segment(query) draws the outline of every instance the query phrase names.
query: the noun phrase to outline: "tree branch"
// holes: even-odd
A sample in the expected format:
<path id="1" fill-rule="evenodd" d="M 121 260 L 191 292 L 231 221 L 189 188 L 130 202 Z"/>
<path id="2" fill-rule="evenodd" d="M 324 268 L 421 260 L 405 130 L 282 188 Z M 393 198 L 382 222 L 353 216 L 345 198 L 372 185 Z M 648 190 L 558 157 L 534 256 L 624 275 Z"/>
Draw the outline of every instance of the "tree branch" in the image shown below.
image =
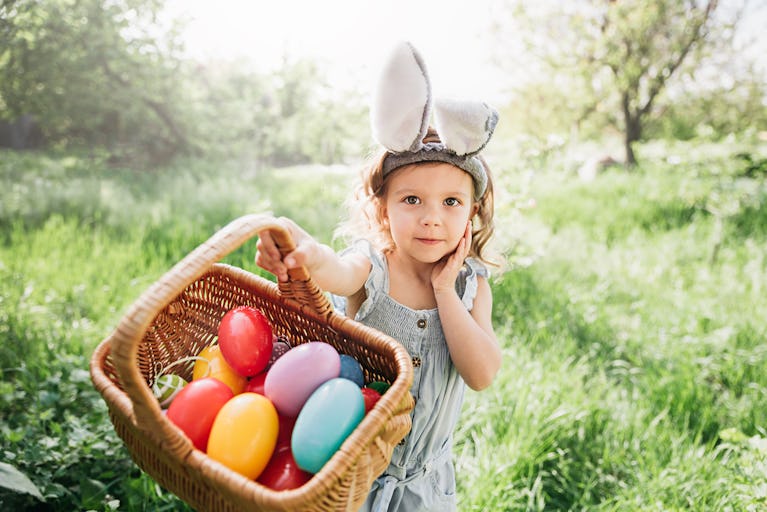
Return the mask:
<path id="1" fill-rule="evenodd" d="M 646 103 L 637 111 L 640 116 L 644 115 L 650 111 L 653 101 L 664 87 L 666 82 L 680 66 L 694 45 L 702 39 L 702 30 L 710 18 L 711 14 L 717 6 L 717 0 L 709 0 L 700 19 L 694 25 L 694 29 L 689 32 L 690 36 L 683 46 L 682 49 L 671 62 L 661 68 L 657 75 L 656 74 L 648 91 L 648 97 Z"/>
<path id="2" fill-rule="evenodd" d="M 143 103 L 149 107 L 158 117 L 166 127 L 170 131 L 178 145 L 188 147 L 189 145 L 188 139 L 183 131 L 178 125 L 173 117 L 163 104 L 136 90 L 129 81 L 112 70 L 106 59 L 101 57 L 101 68 L 108 77 L 123 87 L 128 89 L 137 94 Z"/>

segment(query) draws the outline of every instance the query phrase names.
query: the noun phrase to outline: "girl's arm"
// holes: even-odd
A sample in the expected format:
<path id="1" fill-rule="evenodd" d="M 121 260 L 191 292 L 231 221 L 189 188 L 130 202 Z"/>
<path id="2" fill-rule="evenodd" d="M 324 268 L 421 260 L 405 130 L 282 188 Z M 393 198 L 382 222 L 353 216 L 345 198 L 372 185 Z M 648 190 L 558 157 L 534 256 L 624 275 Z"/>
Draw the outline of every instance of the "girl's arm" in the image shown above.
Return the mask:
<path id="1" fill-rule="evenodd" d="M 500 368 L 502 354 L 491 323 L 492 296 L 488 280 L 478 276 L 478 288 L 471 313 L 465 308 L 455 290 L 455 280 L 468 253 L 471 242 L 471 224 L 466 227 L 466 233 L 453 254 L 434 268 L 431 278 L 440 318 L 453 364 L 469 387 L 478 391 L 489 386 Z"/>
<path id="2" fill-rule="evenodd" d="M 314 280 L 321 289 L 337 295 L 350 296 L 355 294 L 363 287 L 371 268 L 370 260 L 363 255 L 352 252 L 342 257 L 334 252 L 332 248 L 317 241 L 290 219 L 281 216 L 278 220 L 290 234 L 296 245 L 296 249 L 283 258 L 280 253 L 269 231 L 259 232 L 255 261 L 257 265 L 274 274 L 280 281 L 288 280 L 288 269 L 305 266 Z"/>
<path id="3" fill-rule="evenodd" d="M 456 368 L 469 387 L 477 391 L 481 390 L 489 386 L 500 368 L 502 356 L 491 322 L 492 296 L 487 279 L 479 277 L 478 288 L 471 313 L 465 308 L 454 289 L 436 295 L 439 314 L 452 360 Z"/>

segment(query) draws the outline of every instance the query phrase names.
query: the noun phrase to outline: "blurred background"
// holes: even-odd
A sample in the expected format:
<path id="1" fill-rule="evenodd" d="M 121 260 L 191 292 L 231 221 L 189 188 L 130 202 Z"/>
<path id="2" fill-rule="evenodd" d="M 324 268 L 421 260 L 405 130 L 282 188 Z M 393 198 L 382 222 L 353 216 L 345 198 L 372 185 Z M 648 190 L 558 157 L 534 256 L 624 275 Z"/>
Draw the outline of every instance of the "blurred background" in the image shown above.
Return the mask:
<path id="1" fill-rule="evenodd" d="M 341 162 L 361 156 L 370 143 L 366 103 L 378 63 L 396 40 L 409 39 L 423 53 L 431 72 L 435 95 L 483 99 L 502 111 L 501 138 L 543 147 L 598 142 L 601 155 L 631 165 L 637 162 L 635 143 L 654 139 L 718 141 L 733 136 L 764 141 L 767 68 L 764 1 L 740 0 L 665 2 L 519 2 L 494 0 L 471 6 L 461 2 L 354 2 L 334 0 L 320 4 L 290 0 L 266 6 L 256 2 L 225 0 L 215 5 L 197 0 L 100 1 L 94 0 L 28 2 L 19 0 L 2 2 L 0 42 L 0 145 L 12 148 L 86 150 L 107 158 L 112 165 L 151 166 L 164 164 L 181 155 L 206 156 L 237 155 L 268 165 Z"/>
<path id="2" fill-rule="evenodd" d="M 501 112 L 499 125 L 485 152 L 496 181 L 494 250 L 499 267 L 492 270 L 493 321 L 505 359 L 494 384 L 482 393 L 468 392 L 454 443 L 459 510 L 754 511 L 767 509 L 767 56 L 767 2 L 760 0 L 389 1 L 119 0 L 0 0 L 0 510 L 189 510 L 188 506 L 135 466 L 110 422 L 105 403 L 90 381 L 89 362 L 96 345 L 110 334 L 132 303 L 168 269 L 236 217 L 258 211 L 290 216 L 324 243 L 343 247 L 333 236 L 361 164 L 373 147 L 366 104 L 382 59 L 397 40 L 410 40 L 427 61 L 435 96 L 487 101 Z M 223 260 L 257 274 L 252 240 Z"/>

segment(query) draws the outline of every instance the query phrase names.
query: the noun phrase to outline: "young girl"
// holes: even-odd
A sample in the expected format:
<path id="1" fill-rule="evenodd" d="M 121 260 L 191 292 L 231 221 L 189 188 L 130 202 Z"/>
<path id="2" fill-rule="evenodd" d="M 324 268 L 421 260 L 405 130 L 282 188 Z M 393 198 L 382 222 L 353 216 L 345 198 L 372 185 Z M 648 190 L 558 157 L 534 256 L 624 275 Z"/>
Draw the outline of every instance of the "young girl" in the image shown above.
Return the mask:
<path id="1" fill-rule="evenodd" d="M 459 127 L 444 123 L 451 115 L 443 113 L 436 121 L 448 138 L 427 127 L 431 104 L 428 80 L 421 58 L 410 45 L 400 46 L 385 68 L 394 71 L 387 80 L 385 72 L 374 109 L 384 107 L 389 116 L 406 102 L 404 110 L 412 112 L 412 104 L 422 102 L 425 107 L 410 120 L 418 138 L 399 133 L 407 130 L 399 118 L 396 132 L 375 121 L 377 113 L 373 112 L 375 136 L 386 150 L 366 170 L 357 196 L 359 213 L 345 227 L 357 236 L 356 242 L 339 254 L 317 241 L 288 218 L 279 219 L 295 240 L 296 249 L 282 259 L 268 231 L 259 234 L 256 263 L 282 280 L 287 279 L 287 269 L 305 265 L 319 286 L 332 294 L 334 303 L 340 311 L 399 340 L 411 355 L 415 372 L 411 392 L 415 399 L 411 433 L 395 448 L 389 468 L 375 482 L 362 511 L 443 511 L 456 509 L 455 478 L 452 460 L 452 436 L 461 408 L 466 384 L 476 391 L 490 386 L 501 364 L 501 352 L 491 324 L 492 297 L 482 251 L 492 234 L 493 192 L 491 175 L 484 161 L 475 155 L 489 139 L 497 118 L 494 112 L 478 124 L 480 134 L 470 137 L 475 150 L 460 155 L 444 138 L 457 142 L 453 132 L 467 133 L 466 123 Z M 392 76 L 400 83 L 409 75 L 425 79 L 427 87 L 412 94 L 408 105 L 398 87 L 396 101 L 381 99 Z M 396 136 L 409 145 L 407 149 L 397 148 Z"/>

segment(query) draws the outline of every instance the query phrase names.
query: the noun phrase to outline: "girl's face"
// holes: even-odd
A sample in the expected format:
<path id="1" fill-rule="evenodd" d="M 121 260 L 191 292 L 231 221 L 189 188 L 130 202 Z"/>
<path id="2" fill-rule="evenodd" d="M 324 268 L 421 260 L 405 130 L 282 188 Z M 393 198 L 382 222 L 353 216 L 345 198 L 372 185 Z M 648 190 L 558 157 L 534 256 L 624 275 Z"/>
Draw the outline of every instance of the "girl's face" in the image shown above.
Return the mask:
<path id="1" fill-rule="evenodd" d="M 427 162 L 405 166 L 396 170 L 388 177 L 384 202 L 383 219 L 387 223 L 397 250 L 417 261 L 425 263 L 434 263 L 454 251 L 464 234 L 469 220 L 476 212 L 477 206 L 473 201 L 473 182 L 470 175 L 456 166 L 441 162 Z"/>

